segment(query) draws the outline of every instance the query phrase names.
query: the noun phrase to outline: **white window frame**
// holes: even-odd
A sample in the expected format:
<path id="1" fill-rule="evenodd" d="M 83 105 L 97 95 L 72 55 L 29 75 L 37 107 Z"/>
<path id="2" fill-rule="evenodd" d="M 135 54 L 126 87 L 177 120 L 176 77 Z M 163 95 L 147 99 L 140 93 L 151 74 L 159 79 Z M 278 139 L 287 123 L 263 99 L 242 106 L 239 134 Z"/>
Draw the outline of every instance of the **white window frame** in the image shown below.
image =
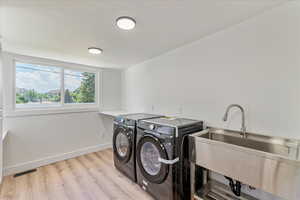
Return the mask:
<path id="1" fill-rule="evenodd" d="M 13 61 L 13 99 L 12 97 L 13 103 L 13 107 L 14 111 L 49 111 L 58 109 L 61 110 L 68 110 L 70 111 L 76 109 L 76 110 L 80 109 L 82 110 L 91 109 L 96 110 L 94 109 L 99 109 L 100 102 L 99 101 L 99 81 L 101 74 L 101 69 L 94 68 L 85 66 L 81 66 L 77 64 L 70 64 L 60 63 L 57 61 L 53 62 L 43 62 L 30 59 L 24 59 L 14 58 Z M 61 95 L 61 99 L 58 104 L 50 105 L 45 105 L 33 106 L 31 105 L 18 107 L 16 101 L 16 64 L 17 62 L 30 64 L 34 65 L 45 66 L 60 68 L 60 73 L 61 71 L 60 77 L 61 85 L 60 83 Z M 65 91 L 64 84 L 64 71 L 65 69 L 83 72 L 95 73 L 95 103 L 65 103 L 64 100 Z"/>

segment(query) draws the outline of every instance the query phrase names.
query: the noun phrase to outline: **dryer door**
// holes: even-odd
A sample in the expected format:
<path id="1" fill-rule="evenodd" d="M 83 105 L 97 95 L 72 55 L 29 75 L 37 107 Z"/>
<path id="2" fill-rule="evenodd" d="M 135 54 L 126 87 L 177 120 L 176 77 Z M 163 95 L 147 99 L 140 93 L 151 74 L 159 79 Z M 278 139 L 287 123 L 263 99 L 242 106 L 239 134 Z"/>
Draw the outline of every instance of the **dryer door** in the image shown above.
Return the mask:
<path id="1" fill-rule="evenodd" d="M 127 163 L 130 159 L 132 153 L 133 147 L 133 134 L 134 134 L 132 129 L 123 127 L 120 126 L 115 129 L 113 137 L 113 144 L 114 154 L 119 161 L 123 163 Z"/>
<path id="2" fill-rule="evenodd" d="M 162 159 L 167 160 L 168 158 L 167 153 L 164 147 L 159 140 L 159 139 L 154 136 L 150 135 L 145 135 L 138 141 L 136 156 L 137 154 L 137 162 L 141 172 L 146 179 L 150 182 L 159 184 L 160 183 L 164 182 L 164 181 L 167 177 L 169 170 L 169 166 L 166 164 L 161 162 L 160 160 Z"/>

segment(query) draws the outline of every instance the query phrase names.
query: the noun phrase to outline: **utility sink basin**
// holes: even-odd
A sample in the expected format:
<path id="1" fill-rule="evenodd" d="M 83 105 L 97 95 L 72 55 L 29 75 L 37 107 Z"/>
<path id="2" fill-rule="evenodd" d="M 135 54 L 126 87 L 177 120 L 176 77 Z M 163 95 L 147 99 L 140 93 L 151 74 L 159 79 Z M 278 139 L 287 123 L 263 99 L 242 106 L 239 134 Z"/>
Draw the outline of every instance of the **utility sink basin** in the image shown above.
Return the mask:
<path id="1" fill-rule="evenodd" d="M 255 188 L 259 188 L 265 191 L 289 200 L 300 200 L 300 163 L 299 150 L 300 141 L 251 133 L 247 133 L 245 139 L 240 131 L 236 131 L 213 128 L 209 128 L 205 130 L 189 136 L 190 148 L 190 161 L 205 168 L 232 178 L 240 181 Z"/>
<path id="2" fill-rule="evenodd" d="M 238 146 L 254 150 L 270 153 L 269 157 L 276 155 L 289 159 L 294 160 L 299 160 L 299 144 L 300 144 L 298 140 L 294 140 L 267 136 L 255 134 L 247 133 L 247 137 L 243 139 L 243 137 L 239 132 L 219 129 L 215 129 L 211 128 L 211 129 L 204 131 L 204 133 L 199 135 L 199 137 L 221 142 Z"/>

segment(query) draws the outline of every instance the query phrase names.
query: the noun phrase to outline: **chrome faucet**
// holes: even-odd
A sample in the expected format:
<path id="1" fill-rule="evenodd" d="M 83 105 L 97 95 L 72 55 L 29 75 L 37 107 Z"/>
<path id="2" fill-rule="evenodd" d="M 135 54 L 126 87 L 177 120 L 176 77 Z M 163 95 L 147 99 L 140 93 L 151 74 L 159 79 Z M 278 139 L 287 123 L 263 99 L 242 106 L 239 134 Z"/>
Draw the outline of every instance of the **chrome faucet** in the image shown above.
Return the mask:
<path id="1" fill-rule="evenodd" d="M 226 110 L 225 114 L 223 118 L 223 121 L 227 121 L 228 117 L 228 114 L 231 108 L 236 107 L 240 109 L 242 114 L 242 125 L 241 129 L 242 133 L 242 137 L 245 138 L 247 137 L 246 131 L 245 120 L 245 112 L 242 106 L 241 106 L 237 104 L 232 104 L 228 106 Z"/>

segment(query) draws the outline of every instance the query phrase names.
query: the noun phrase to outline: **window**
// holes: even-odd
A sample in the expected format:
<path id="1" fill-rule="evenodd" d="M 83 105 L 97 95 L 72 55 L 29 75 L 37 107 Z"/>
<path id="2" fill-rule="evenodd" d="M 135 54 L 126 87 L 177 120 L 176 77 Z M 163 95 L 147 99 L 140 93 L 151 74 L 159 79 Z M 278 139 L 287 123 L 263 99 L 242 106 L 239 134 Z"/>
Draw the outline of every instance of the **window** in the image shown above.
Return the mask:
<path id="1" fill-rule="evenodd" d="M 65 88 L 64 101 L 66 103 L 94 103 L 95 101 L 95 73 L 83 72 L 76 71 L 70 70 L 65 70 L 64 73 L 64 84 Z"/>
<path id="2" fill-rule="evenodd" d="M 24 105 L 29 105 L 36 106 L 43 105 L 56 104 L 60 103 L 60 92 L 61 84 L 60 77 L 61 69 L 56 67 L 42 66 L 22 63 L 16 62 L 16 104 L 21 106 Z"/>
<path id="3" fill-rule="evenodd" d="M 15 63 L 16 71 L 16 99 L 15 103 L 17 108 L 30 107 L 38 107 L 57 106 L 83 104 L 96 104 L 96 92 L 95 87 L 96 73 L 92 72 L 72 70 L 59 67 L 48 66 L 33 64 L 18 62 Z"/>

